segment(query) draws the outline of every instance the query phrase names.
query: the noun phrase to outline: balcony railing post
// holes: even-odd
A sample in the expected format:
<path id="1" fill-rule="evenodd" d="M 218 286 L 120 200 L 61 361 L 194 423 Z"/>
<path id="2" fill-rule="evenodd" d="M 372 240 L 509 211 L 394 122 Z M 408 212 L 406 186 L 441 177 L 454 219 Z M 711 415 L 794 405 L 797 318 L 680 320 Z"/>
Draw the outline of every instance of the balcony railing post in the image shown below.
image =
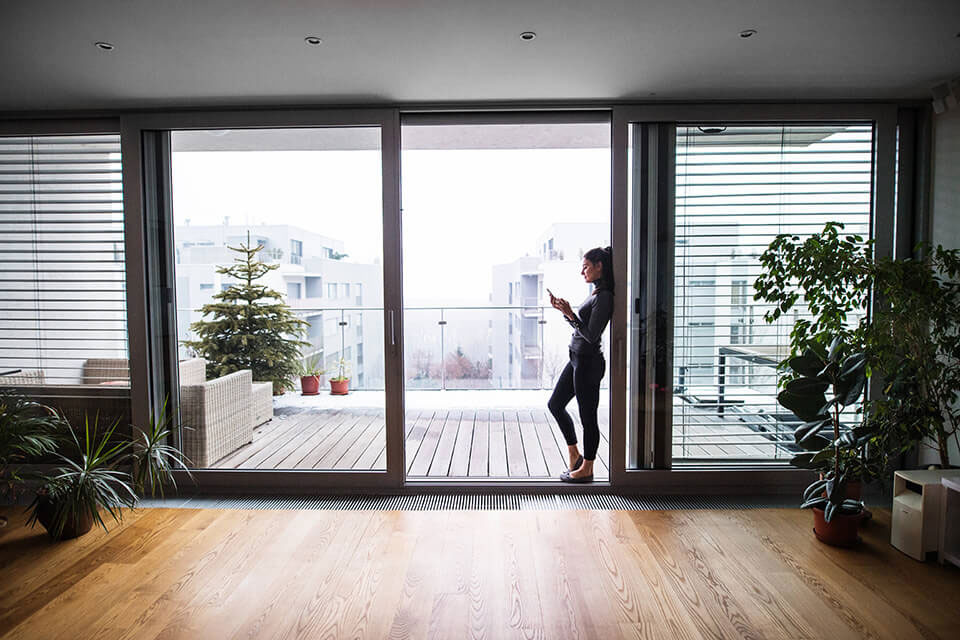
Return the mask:
<path id="1" fill-rule="evenodd" d="M 340 327 L 340 359 L 345 360 L 344 356 L 345 354 L 345 333 L 346 329 L 345 312 L 344 308 L 340 308 L 340 319 L 339 323 Z"/>
<path id="2" fill-rule="evenodd" d="M 445 324 L 444 309 L 440 307 L 440 348 L 441 387 L 442 390 L 446 390 L 445 381 Z"/>
<path id="3" fill-rule="evenodd" d="M 545 354 L 544 327 L 545 323 L 544 314 L 544 308 L 538 306 L 539 316 L 538 324 L 540 329 L 539 342 L 539 385 L 541 389 L 545 388 L 544 374 L 545 362 Z"/>

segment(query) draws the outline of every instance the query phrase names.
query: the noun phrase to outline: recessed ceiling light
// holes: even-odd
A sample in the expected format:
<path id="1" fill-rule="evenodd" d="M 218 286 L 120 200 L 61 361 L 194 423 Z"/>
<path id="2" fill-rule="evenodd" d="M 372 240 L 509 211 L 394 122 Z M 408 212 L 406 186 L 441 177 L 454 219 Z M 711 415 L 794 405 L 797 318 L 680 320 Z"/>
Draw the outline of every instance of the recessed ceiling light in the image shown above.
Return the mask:
<path id="1" fill-rule="evenodd" d="M 103 41 L 99 41 L 94 43 L 97 48 L 103 51 L 112 51 L 115 49 L 114 45 L 108 42 Z"/>
<path id="2" fill-rule="evenodd" d="M 754 29 L 745 29 L 738 34 L 742 38 L 748 38 L 756 34 L 758 30 Z"/>
<path id="3" fill-rule="evenodd" d="M 322 44 L 322 39 L 316 36 L 308 36 L 303 39 L 308 44 L 314 46 Z"/>
<path id="4" fill-rule="evenodd" d="M 532 41 L 537 37 L 535 32 L 529 31 L 525 31 L 520 34 L 520 38 L 525 41 Z"/>

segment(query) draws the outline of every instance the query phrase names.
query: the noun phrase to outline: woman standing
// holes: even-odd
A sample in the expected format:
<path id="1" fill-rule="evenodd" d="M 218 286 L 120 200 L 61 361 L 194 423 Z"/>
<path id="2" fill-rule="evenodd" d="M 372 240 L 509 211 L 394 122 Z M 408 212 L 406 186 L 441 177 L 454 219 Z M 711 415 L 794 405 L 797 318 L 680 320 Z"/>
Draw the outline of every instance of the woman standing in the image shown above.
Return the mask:
<path id="1" fill-rule="evenodd" d="M 585 281 L 594 284 L 593 291 L 575 313 L 566 299 L 555 297 L 550 291 L 550 304 L 561 312 L 575 330 L 569 348 L 570 361 L 561 373 L 547 406 L 557 421 L 568 445 L 569 469 L 560 476 L 561 481 L 573 483 L 588 483 L 593 481 L 593 469 L 600 438 L 597 416 L 601 381 L 605 372 L 605 362 L 601 349 L 601 336 L 611 317 L 613 308 L 614 284 L 611 247 L 592 249 L 584 254 L 581 271 Z M 583 430 L 584 449 L 581 457 L 573 421 L 564 407 L 576 396 Z"/>

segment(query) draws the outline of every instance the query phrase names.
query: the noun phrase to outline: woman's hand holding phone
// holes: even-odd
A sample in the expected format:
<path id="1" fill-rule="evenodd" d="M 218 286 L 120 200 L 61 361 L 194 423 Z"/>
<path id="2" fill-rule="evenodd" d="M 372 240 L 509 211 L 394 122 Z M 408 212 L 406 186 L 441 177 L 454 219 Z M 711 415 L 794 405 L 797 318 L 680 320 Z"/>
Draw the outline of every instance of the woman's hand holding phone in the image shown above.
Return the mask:
<path id="1" fill-rule="evenodd" d="M 566 299 L 556 297 L 548 288 L 547 291 L 550 297 L 551 306 L 560 311 L 568 318 L 573 319 L 573 313 L 569 303 Z"/>

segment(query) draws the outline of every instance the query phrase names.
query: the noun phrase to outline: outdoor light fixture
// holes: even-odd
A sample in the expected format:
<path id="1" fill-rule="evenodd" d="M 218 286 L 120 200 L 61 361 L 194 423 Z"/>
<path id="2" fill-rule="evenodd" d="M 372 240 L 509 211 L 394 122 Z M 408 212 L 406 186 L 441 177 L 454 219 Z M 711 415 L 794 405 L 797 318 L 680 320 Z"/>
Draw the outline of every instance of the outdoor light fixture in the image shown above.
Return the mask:
<path id="1" fill-rule="evenodd" d="M 99 41 L 94 43 L 97 48 L 103 51 L 113 51 L 115 47 L 111 43 L 103 41 Z"/>
<path id="2" fill-rule="evenodd" d="M 525 41 L 533 41 L 536 37 L 536 33 L 531 31 L 525 31 L 520 34 L 520 38 Z"/>
<path id="3" fill-rule="evenodd" d="M 314 46 L 322 44 L 322 39 L 316 36 L 308 36 L 303 39 L 308 44 Z"/>
<path id="4" fill-rule="evenodd" d="M 756 34 L 758 30 L 754 29 L 745 29 L 738 34 L 742 38 L 748 38 Z"/>

